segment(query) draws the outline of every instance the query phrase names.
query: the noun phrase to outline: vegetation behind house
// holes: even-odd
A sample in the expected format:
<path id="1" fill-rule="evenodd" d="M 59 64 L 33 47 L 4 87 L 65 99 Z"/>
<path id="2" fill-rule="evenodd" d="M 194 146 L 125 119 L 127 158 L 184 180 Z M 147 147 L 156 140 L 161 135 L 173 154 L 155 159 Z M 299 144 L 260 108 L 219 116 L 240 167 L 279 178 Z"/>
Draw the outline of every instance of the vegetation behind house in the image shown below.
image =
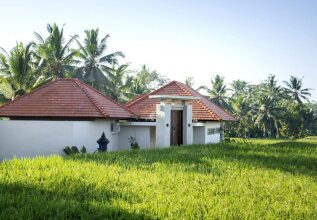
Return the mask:
<path id="1" fill-rule="evenodd" d="M 145 64 L 138 70 L 131 69 L 129 63 L 123 63 L 124 53 L 120 51 L 107 54 L 107 45 L 110 35 L 101 35 L 98 28 L 84 31 L 84 41 L 79 41 L 79 35 L 73 35 L 67 38 L 64 33 L 64 27 L 48 24 L 47 29 L 47 35 L 43 36 L 35 32 L 35 40 L 27 44 L 19 43 L 9 51 L 1 48 L 0 57 L 0 104 L 5 103 L 27 93 L 49 81 L 59 78 L 75 77 L 82 80 L 118 102 L 125 103 L 133 98 L 147 93 L 167 83 L 169 79 L 155 70 L 151 70 Z M 270 75 L 259 84 L 252 84 L 246 81 L 238 79 L 229 84 L 225 84 L 225 78 L 219 75 L 212 75 L 210 85 L 195 86 L 194 77 L 187 77 L 185 81 L 187 85 L 207 94 L 206 98 L 233 114 L 239 121 L 226 127 L 227 133 L 232 137 L 262 137 L 266 138 L 277 137 L 297 138 L 317 134 L 317 104 L 309 99 L 311 90 L 303 85 L 303 78 L 291 76 L 280 84 L 274 75 Z"/>

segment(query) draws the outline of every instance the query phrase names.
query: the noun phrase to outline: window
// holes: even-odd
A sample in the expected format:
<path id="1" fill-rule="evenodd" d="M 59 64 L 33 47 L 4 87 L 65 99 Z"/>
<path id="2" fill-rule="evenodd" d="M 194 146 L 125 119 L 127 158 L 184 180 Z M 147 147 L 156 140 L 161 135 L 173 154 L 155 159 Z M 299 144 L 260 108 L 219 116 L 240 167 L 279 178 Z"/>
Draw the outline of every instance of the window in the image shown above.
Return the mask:
<path id="1" fill-rule="evenodd" d="M 120 124 L 117 122 L 112 122 L 111 125 L 111 131 L 112 133 L 116 133 L 120 132 Z"/>
<path id="2" fill-rule="evenodd" d="M 207 135 L 211 135 L 215 134 L 220 133 L 220 127 L 216 128 L 208 128 L 207 131 Z"/>

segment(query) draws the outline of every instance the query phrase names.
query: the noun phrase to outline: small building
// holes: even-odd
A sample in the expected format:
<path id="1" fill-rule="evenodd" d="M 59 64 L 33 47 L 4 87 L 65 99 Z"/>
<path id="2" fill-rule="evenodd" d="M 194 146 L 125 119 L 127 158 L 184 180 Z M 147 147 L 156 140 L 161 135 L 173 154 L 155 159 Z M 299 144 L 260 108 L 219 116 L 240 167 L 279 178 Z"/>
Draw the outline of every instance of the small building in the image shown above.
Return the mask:
<path id="1" fill-rule="evenodd" d="M 152 146 L 167 147 L 171 145 L 196 144 L 219 143 L 223 135 L 222 129 L 225 122 L 237 120 L 233 116 L 210 101 L 204 96 L 195 90 L 182 83 L 176 81 L 172 81 L 166 85 L 148 94 L 136 98 L 125 105 L 126 108 L 138 116 L 138 122 L 142 121 L 151 125 L 150 132 L 152 137 L 151 142 Z"/>
<path id="2" fill-rule="evenodd" d="M 234 121 L 235 118 L 208 100 L 196 91 L 181 83 L 174 81 L 149 94 L 136 98 L 123 106 L 119 104 L 77 79 L 58 79 L 43 86 L 0 107 L 0 117 L 5 117 L 5 120 L 0 120 L 0 160 L 14 157 L 31 157 L 39 155 L 62 154 L 64 147 L 69 146 L 85 147 L 89 153 L 97 150 L 97 142 L 103 131 L 109 141 L 108 150 L 130 149 L 129 137 L 134 137 L 141 148 L 162 147 L 168 147 L 172 145 L 177 145 L 197 143 L 203 144 L 208 143 L 217 143 L 221 140 L 222 128 L 223 123 L 227 121 Z"/>

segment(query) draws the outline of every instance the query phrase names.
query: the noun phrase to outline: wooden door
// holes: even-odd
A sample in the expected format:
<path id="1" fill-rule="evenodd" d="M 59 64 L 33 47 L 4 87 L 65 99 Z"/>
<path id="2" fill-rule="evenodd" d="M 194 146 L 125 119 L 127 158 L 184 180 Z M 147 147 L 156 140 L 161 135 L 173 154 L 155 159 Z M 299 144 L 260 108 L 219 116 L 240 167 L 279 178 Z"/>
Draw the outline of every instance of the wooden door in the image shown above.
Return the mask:
<path id="1" fill-rule="evenodd" d="M 172 110 L 171 113 L 171 145 L 179 145 L 183 144 L 183 111 L 177 110 Z"/>

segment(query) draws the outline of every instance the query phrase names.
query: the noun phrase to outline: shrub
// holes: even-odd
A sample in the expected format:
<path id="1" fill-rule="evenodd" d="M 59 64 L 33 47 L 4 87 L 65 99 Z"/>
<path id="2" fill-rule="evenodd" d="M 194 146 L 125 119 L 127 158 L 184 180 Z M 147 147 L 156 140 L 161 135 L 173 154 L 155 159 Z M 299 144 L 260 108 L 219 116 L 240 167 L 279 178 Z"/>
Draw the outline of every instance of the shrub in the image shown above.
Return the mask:
<path id="1" fill-rule="evenodd" d="M 82 147 L 80 152 L 83 154 L 87 153 L 87 151 L 84 145 L 83 147 Z"/>
<path id="2" fill-rule="evenodd" d="M 66 155 L 71 155 L 72 153 L 72 151 L 70 147 L 68 146 L 66 146 L 63 150 Z"/>
<path id="3" fill-rule="evenodd" d="M 78 154 L 82 153 L 80 154 L 84 154 L 88 152 L 87 151 L 84 145 L 79 152 L 78 148 L 75 146 L 71 146 L 73 147 L 66 146 L 63 150 L 66 155 Z"/>
<path id="4" fill-rule="evenodd" d="M 138 143 L 136 138 L 131 136 L 130 138 L 129 136 L 129 140 L 131 148 L 131 149 L 135 150 L 139 150 L 140 148 L 139 144 Z"/>

